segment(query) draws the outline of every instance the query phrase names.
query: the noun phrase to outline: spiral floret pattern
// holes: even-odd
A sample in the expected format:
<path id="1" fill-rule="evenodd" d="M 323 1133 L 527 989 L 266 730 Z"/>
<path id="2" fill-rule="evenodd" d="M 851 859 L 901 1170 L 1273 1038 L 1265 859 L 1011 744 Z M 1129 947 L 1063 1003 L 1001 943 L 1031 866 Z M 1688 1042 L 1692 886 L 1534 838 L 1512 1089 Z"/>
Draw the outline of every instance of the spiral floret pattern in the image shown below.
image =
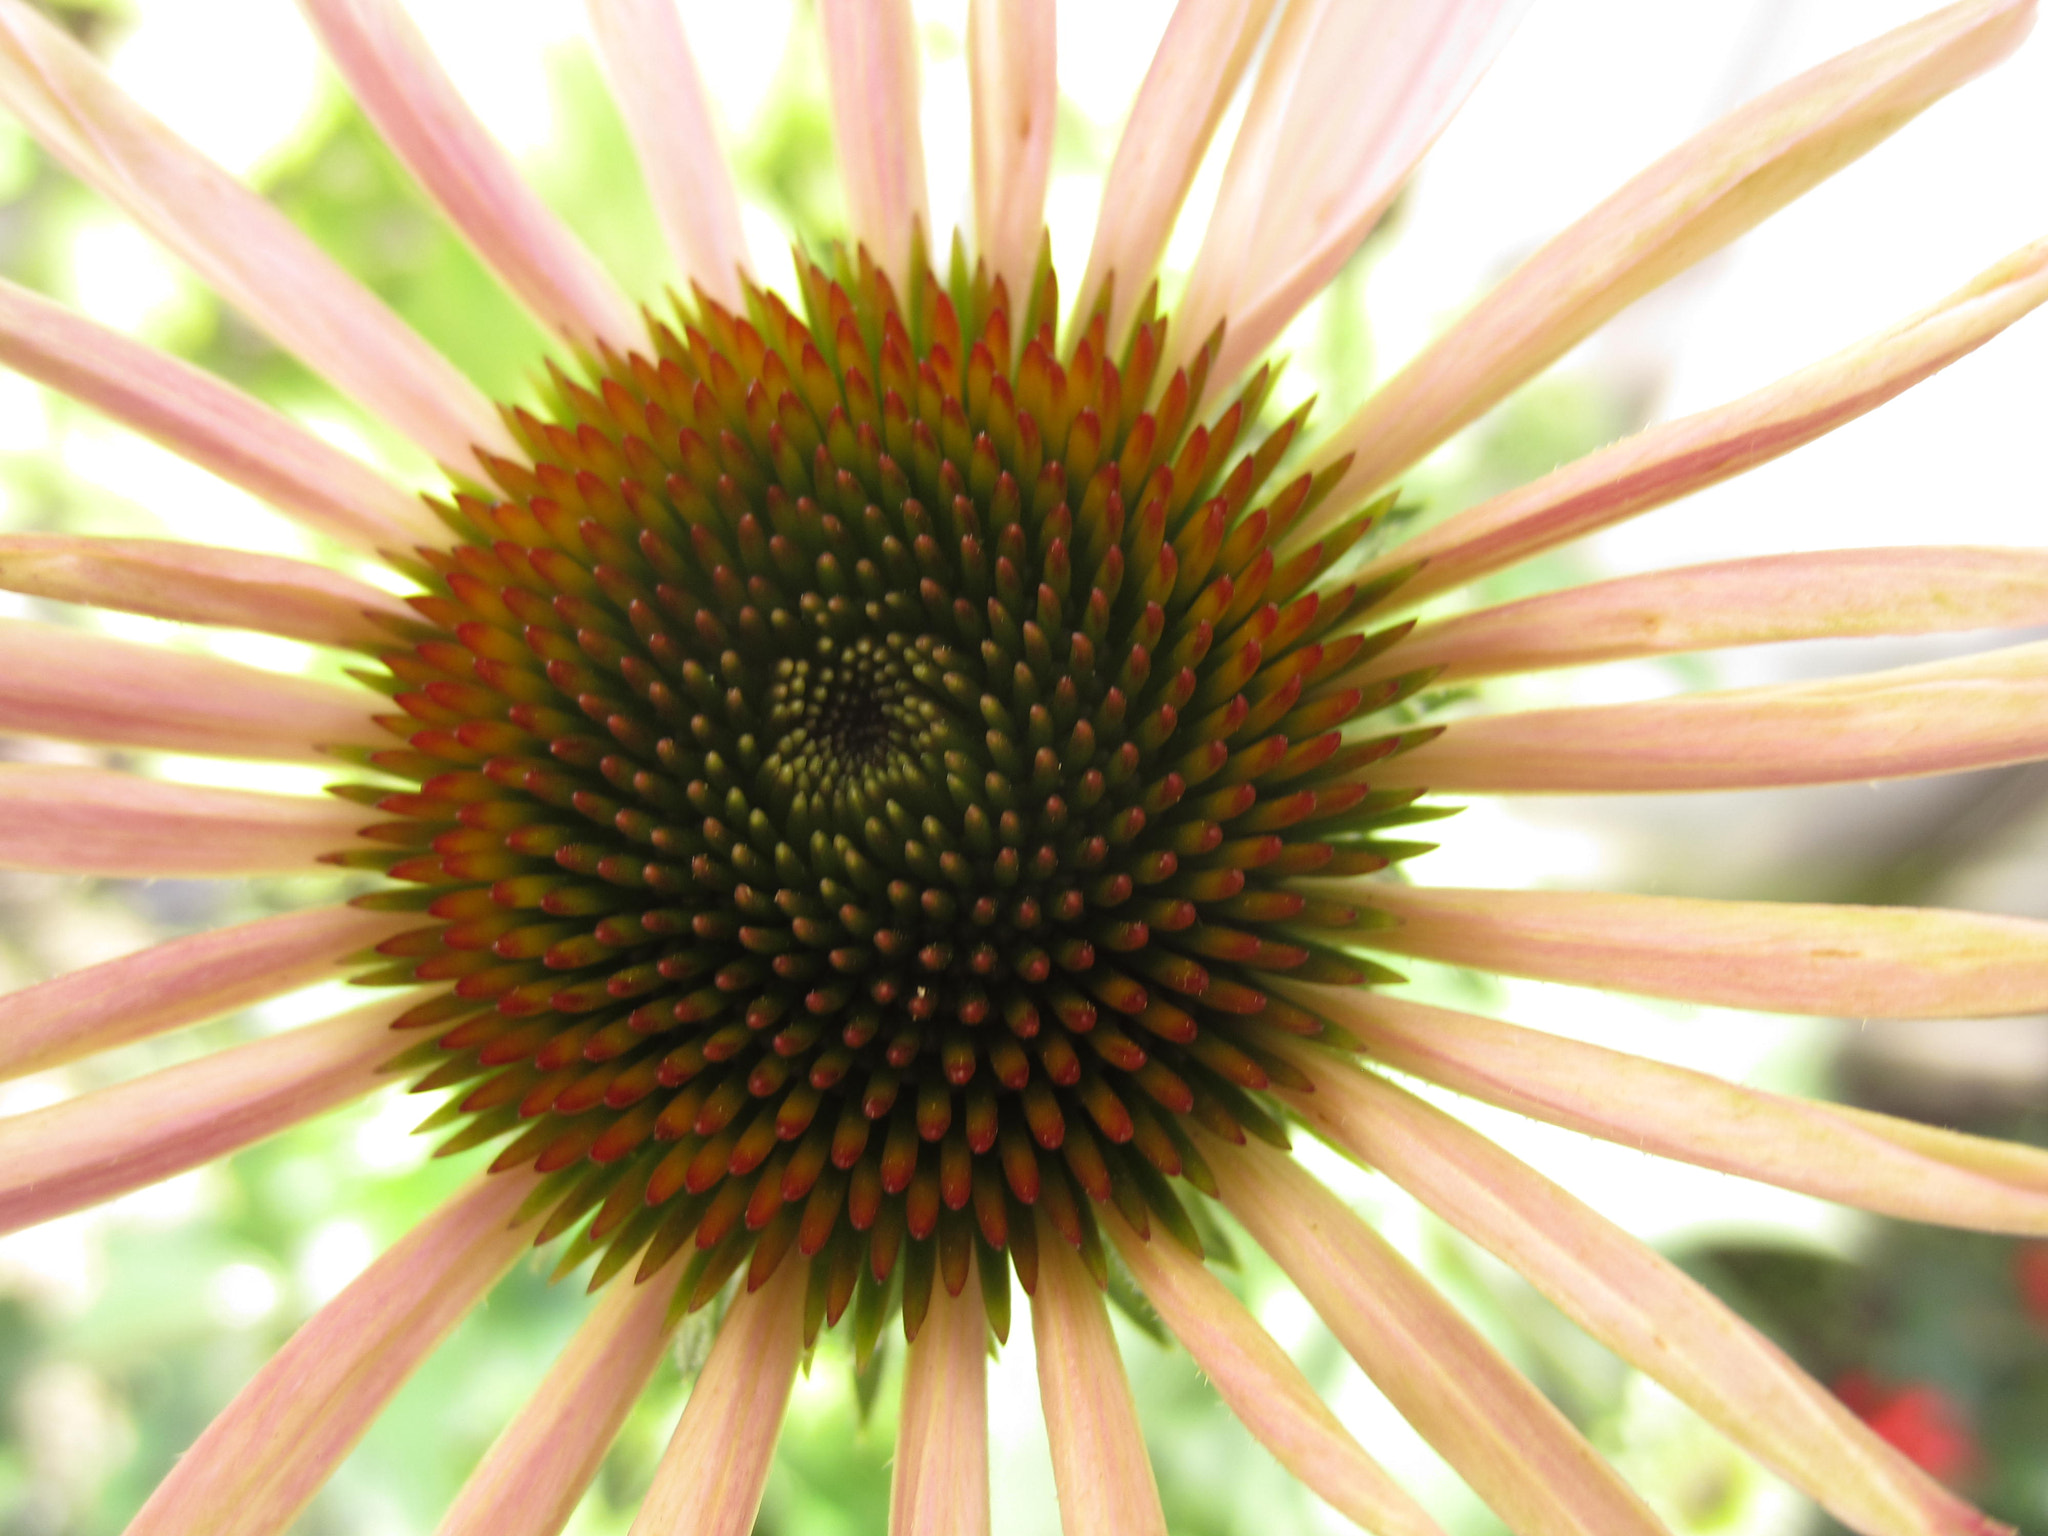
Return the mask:
<path id="1" fill-rule="evenodd" d="M 358 980 L 436 988 L 399 1022 L 422 1037 L 398 1059 L 424 1090 L 458 1088 L 429 1123 L 456 1127 L 447 1151 L 510 1136 L 493 1169 L 533 1166 L 543 1242 L 568 1234 L 563 1273 L 597 1253 L 594 1286 L 636 1261 L 644 1282 L 681 1257 L 679 1304 L 703 1304 L 744 1264 L 756 1285 L 784 1261 L 810 1262 L 809 1329 L 854 1310 L 864 1351 L 896 1308 L 913 1336 L 937 1282 L 956 1295 L 975 1271 L 1001 1334 L 1012 1266 L 1029 1291 L 1044 1233 L 1107 1270 L 1094 1205 L 1201 1250 L 1199 1201 L 1216 1186 L 1191 1131 L 1287 1142 L 1270 1086 L 1303 1082 L 1262 1040 L 1323 1033 L 1323 1022 L 1270 990 L 1274 976 L 1358 984 L 1391 975 L 1352 951 L 1374 915 L 1316 882 L 1373 872 L 1419 847 L 1387 833 L 1430 814 L 1413 790 L 1375 791 L 1371 765 L 1433 734 L 1388 715 L 1426 676 L 1355 686 L 1346 676 L 1406 630 L 1370 621 L 1395 579 L 1364 586 L 1341 575 L 1385 500 L 1314 540 L 1289 535 L 1343 472 L 1279 473 L 1308 409 L 1256 432 L 1274 375 L 1263 367 L 1210 420 L 1195 419 L 1217 338 L 1162 380 L 1167 322 L 1147 303 L 1120 358 L 1108 357 L 1101 313 L 1063 348 L 1049 263 L 1022 305 L 956 256 L 946 282 L 921 262 L 906 302 L 863 253 L 799 262 L 804 315 L 756 288 L 743 318 L 698 295 L 651 329 L 652 354 L 587 359 L 586 384 L 551 371 L 551 416 L 505 412 L 530 462 L 488 461 L 495 485 L 462 488 L 440 507 L 453 538 L 405 560 L 427 591 L 370 680 L 393 699 L 392 747 L 356 759 L 388 780 L 337 789 L 388 817 L 333 861 L 389 874 L 361 905 L 422 913 Z"/>

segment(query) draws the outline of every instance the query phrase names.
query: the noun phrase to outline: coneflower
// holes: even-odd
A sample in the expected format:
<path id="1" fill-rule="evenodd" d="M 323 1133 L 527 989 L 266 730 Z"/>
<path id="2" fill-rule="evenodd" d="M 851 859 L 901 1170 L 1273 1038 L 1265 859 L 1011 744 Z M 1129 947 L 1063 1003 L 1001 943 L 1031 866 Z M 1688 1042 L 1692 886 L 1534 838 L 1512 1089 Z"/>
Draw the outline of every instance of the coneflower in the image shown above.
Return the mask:
<path id="1" fill-rule="evenodd" d="M 2043 621 L 2048 564 L 2035 552 L 1928 549 L 1787 557 L 1634 577 L 1418 624 L 1423 600 L 1790 450 L 1934 373 L 2048 297 L 2048 246 L 2029 247 L 1923 314 L 1730 406 L 1655 428 L 1395 543 L 1381 532 L 1398 474 L 1638 296 L 1757 222 L 2018 44 L 2032 6 L 1969 0 L 1781 86 L 1658 163 L 1537 254 L 1327 437 L 1269 411 L 1265 348 L 1356 248 L 1499 46 L 1515 5 L 1183 0 L 1138 94 L 1077 295 L 1063 296 L 1040 233 L 1056 92 L 1050 5 L 972 6 L 974 233 L 929 247 L 908 7 L 824 0 L 823 29 L 852 229 L 801 254 L 793 293 L 755 280 L 682 31 L 666 0 L 590 0 L 596 37 L 688 283 L 639 311 L 511 172 L 390 0 L 304 0 L 337 65 L 394 150 L 559 345 L 538 407 L 496 410 L 277 215 L 121 98 L 82 51 L 18 0 L 0 0 L 0 95 L 55 154 L 169 245 L 274 337 L 434 455 L 447 483 L 419 499 L 221 383 L 13 288 L 0 290 L 0 359 L 108 411 L 411 581 L 403 600 L 308 564 L 154 541 L 22 536 L 0 542 L 0 583 L 27 594 L 276 633 L 354 653 L 355 690 L 25 623 L 0 630 L 0 727 L 75 741 L 349 766 L 329 800 L 176 785 L 99 769 L 0 767 L 0 857 L 15 866 L 104 875 L 254 876 L 333 864 L 386 877 L 349 902 L 167 944 L 8 998 L 0 1064 L 22 1073 L 212 1017 L 336 972 L 395 997 L 0 1124 L 0 1220 L 19 1227 L 199 1164 L 403 1074 L 443 1100 L 444 1152 L 490 1147 L 488 1169 L 308 1323 L 177 1465 L 132 1532 L 281 1532 L 417 1362 L 532 1243 L 601 1294 L 589 1321 L 448 1513 L 446 1534 L 558 1531 L 683 1314 L 730 1301 L 636 1533 L 750 1530 L 794 1371 L 824 1329 L 848 1326 L 863 1361 L 891 1326 L 910 1340 L 890 1525 L 934 1536 L 989 1528 L 984 1359 L 1028 1303 L 1064 1526 L 1073 1535 L 1165 1530 L 1102 1291 L 1130 1276 L 1248 1427 L 1311 1489 L 1371 1530 L 1434 1531 L 1204 1262 L 1226 1212 L 1281 1265 L 1389 1399 L 1518 1532 L 1659 1531 L 1645 1504 L 1395 1251 L 1287 1153 L 1311 1133 L 1384 1173 L 1856 1530 L 1905 1535 L 1990 1526 L 1668 1263 L 1381 1069 L 1644 1149 L 1900 1216 L 1989 1229 L 2048 1231 L 2048 1157 L 2022 1149 L 1769 1093 L 1386 993 L 1399 955 L 1664 996 L 1799 1013 L 1955 1017 L 2048 1005 L 2048 928 L 1970 914 L 1417 887 L 1392 876 L 1435 792 L 1717 789 L 1942 773 L 2048 756 L 2038 646 L 1822 684 L 1420 724 L 1403 703 L 1431 685 L 1606 659 L 1824 634 L 1916 633 Z M 1203 253 L 1170 312 L 1152 277 L 1197 163 L 1254 57 L 1260 60 Z"/>

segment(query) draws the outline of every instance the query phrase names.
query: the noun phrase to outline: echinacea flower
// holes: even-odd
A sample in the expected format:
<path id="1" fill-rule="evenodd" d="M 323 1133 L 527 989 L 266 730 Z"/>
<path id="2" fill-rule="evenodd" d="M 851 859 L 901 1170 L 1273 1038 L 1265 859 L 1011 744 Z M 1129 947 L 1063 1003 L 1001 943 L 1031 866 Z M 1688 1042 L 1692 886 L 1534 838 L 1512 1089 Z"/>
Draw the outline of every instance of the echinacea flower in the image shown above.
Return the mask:
<path id="1" fill-rule="evenodd" d="M 1360 245 L 1491 59 L 1519 8 L 1509 0 L 1182 0 L 1134 100 L 1075 297 L 1063 298 L 1041 235 L 1056 94 L 1051 5 L 972 5 L 974 230 L 948 253 L 929 244 L 913 27 L 902 0 L 822 0 L 821 16 L 851 239 L 806 248 L 793 293 L 756 282 L 697 74 L 669 0 L 589 0 L 596 44 L 637 147 L 687 298 L 638 309 L 509 167 L 392 0 L 303 0 L 335 63 L 396 154 L 556 344 L 542 409 L 497 408 L 276 212 L 121 96 L 86 52 L 21 0 L 0 0 L 0 98 L 50 150 L 288 349 L 432 456 L 447 479 L 421 498 L 223 383 L 16 288 L 0 289 L 0 359 L 105 411 L 413 583 L 403 599 L 312 564 L 163 541 L 25 535 L 0 542 L 0 582 L 24 594 L 280 635 L 353 654 L 357 689 L 21 622 L 0 629 L 0 729 L 91 744 L 348 766 L 329 799 L 182 785 L 107 769 L 0 764 L 0 861 L 73 874 L 244 878 L 336 866 L 381 877 L 354 899 L 165 944 L 7 998 L 0 1061 L 21 1074 L 211 1018 L 342 970 L 393 997 L 0 1123 L 0 1221 L 22 1227 L 198 1165 L 410 1073 L 459 1151 L 495 1145 L 490 1166 L 309 1321 L 183 1457 L 130 1527 L 149 1536 L 281 1532 L 420 1360 L 534 1242 L 595 1266 L 590 1319 L 466 1485 L 444 1533 L 558 1531 L 683 1314 L 723 1301 L 722 1322 L 634 1531 L 743 1534 L 752 1524 L 794 1372 L 824 1328 L 909 1339 L 891 1529 L 948 1535 L 989 1528 L 985 1356 L 1026 1298 L 1065 1530 L 1133 1536 L 1166 1528 L 1102 1293 L 1112 1271 L 1133 1281 L 1256 1438 L 1342 1514 L 1390 1536 L 1434 1531 L 1202 1258 L 1226 1212 L 1279 1264 L 1380 1389 L 1517 1532 L 1656 1532 L 1642 1497 L 1382 1238 L 1288 1153 L 1311 1134 L 1386 1175 L 1855 1530 L 1889 1536 L 1991 1526 L 1672 1265 L 1392 1075 L 1646 1150 L 1902 1218 L 2048 1233 L 2048 1155 L 1740 1085 L 1387 992 L 1399 956 L 1726 1006 L 1825 1015 L 1956 1017 L 2048 1008 L 2048 925 L 1962 913 L 1415 886 L 1397 877 L 1428 794 L 1736 789 L 1948 773 L 2048 757 L 2048 676 L 2038 644 L 1827 682 L 1421 723 L 1403 704 L 1436 685 L 1605 660 L 1823 635 L 1929 633 L 2042 622 L 2048 593 L 2038 552 L 1935 548 L 1766 558 L 1628 578 L 1417 622 L 1423 601 L 1790 451 L 1925 379 L 2048 298 L 2048 243 L 2026 248 L 1923 312 L 1761 391 L 1625 440 L 1402 539 L 1381 529 L 1399 475 L 1623 308 L 1768 216 L 2017 46 L 2033 17 L 2023 0 L 1965 0 L 1757 98 L 1648 169 L 1539 251 L 1332 431 L 1266 415 L 1269 345 Z M 1195 171 L 1240 84 L 1248 99 L 1193 274 L 1169 313 L 1152 280 Z"/>

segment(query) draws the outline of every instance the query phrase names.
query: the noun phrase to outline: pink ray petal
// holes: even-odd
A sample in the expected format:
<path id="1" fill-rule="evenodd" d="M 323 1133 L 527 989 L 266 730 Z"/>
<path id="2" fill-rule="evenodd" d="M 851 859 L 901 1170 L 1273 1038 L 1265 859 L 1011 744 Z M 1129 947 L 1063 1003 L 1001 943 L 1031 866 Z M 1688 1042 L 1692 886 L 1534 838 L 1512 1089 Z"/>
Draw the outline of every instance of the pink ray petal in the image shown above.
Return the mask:
<path id="1" fill-rule="evenodd" d="M 436 1529 L 436 1536 L 557 1536 L 569 1520 L 616 1434 L 660 1361 L 673 1331 L 666 1319 L 673 1294 L 666 1286 L 610 1285 L 541 1384 L 486 1455 Z"/>
<path id="2" fill-rule="evenodd" d="M 1167 1536 L 1167 1529 L 1135 1407 L 1102 1294 L 1078 1254 L 1047 1228 L 1041 1243 L 1036 1289 L 1030 1299 L 1043 1415 L 1048 1430 L 1063 1536 Z"/>
<path id="3" fill-rule="evenodd" d="M 1882 141 L 1936 100 L 2012 52 L 2033 23 L 2033 0 L 1967 0 L 1909 24 L 1801 75 L 1733 112 L 1654 164 L 1531 257 L 1365 403 L 1326 443 L 1323 457 L 1357 454 L 1326 505 L 1346 510 L 1529 379 L 1622 309 L 1730 241 Z"/>
<path id="4" fill-rule="evenodd" d="M 750 269 L 736 188 L 674 0 L 584 0 L 600 60 L 631 137 L 671 251 L 685 275 L 726 308 L 743 313 L 745 301 L 739 278 Z"/>
<path id="5" fill-rule="evenodd" d="M 1221 184 L 1217 204 L 1175 319 L 1175 352 L 1184 360 L 1223 319 L 1229 326 L 1211 376 L 1228 382 L 1262 355 L 1359 246 L 1503 45 L 1527 0 L 1323 0 L 1288 7 L 1268 48 Z"/>
<path id="6" fill-rule="evenodd" d="M 1734 901 L 1584 892 L 1428 888 L 1374 882 L 1347 887 L 1353 895 L 1399 918 L 1398 926 L 1371 934 L 1375 947 L 1501 973 L 1739 1008 L 1860 1018 L 1982 1017 L 2048 1011 L 2048 922 L 1938 909 Z"/>
<path id="7" fill-rule="evenodd" d="M 1346 677 L 1347 683 L 1367 683 L 1420 668 L 1437 669 L 1437 683 L 1632 658 L 1801 639 L 1914 634 L 2048 625 L 2048 551 L 2002 548 L 1900 547 L 1825 551 L 1720 562 L 1595 583 L 1465 614 L 1419 627 L 1380 659 Z"/>
<path id="8" fill-rule="evenodd" d="M 1846 678 L 1706 693 L 1646 702 L 1554 709 L 1467 718 L 1375 773 L 1375 787 L 1420 786 L 1467 793 L 1563 793 L 1721 790 L 1918 777 L 2015 764 L 2048 756 L 2048 641 Z"/>
<path id="9" fill-rule="evenodd" d="M 914 225 L 932 237 L 920 123 L 920 83 L 915 21 L 908 0 L 819 0 L 834 129 L 853 240 L 865 247 L 903 293 Z"/>
<path id="10" fill-rule="evenodd" d="M 1051 4 L 1019 5 L 1007 0 L 971 0 L 966 33 L 972 95 L 972 135 L 976 242 L 978 253 L 1015 296 L 1026 293 L 1034 275 L 1043 225 L 1058 92 L 1055 46 L 1055 9 Z"/>
<path id="11" fill-rule="evenodd" d="M 1645 431 L 1443 521 L 1373 562 L 1361 576 L 1366 581 L 1419 560 L 1429 563 L 1401 587 L 1400 602 L 1408 604 L 1665 504 L 1772 460 L 1866 413 L 1969 353 L 2048 299 L 2048 240 L 2017 251 L 1938 303 L 1819 362 L 1731 402 Z"/>
<path id="12" fill-rule="evenodd" d="M 0 99 L 49 152 L 195 269 L 213 288 L 314 369 L 449 468 L 471 470 L 473 444 L 516 458 L 517 450 L 489 404 L 468 381 L 282 215 L 128 99 L 83 48 L 20 0 L 0 0 Z"/>
<path id="13" fill-rule="evenodd" d="M 31 533 L 0 536 L 0 590 L 188 623 L 252 630 L 321 645 L 358 648 L 390 644 L 391 632 L 377 620 L 417 623 L 417 618 L 399 598 L 311 562 L 176 541 Z"/>
<path id="14" fill-rule="evenodd" d="M 0 619 L 0 731 L 160 751 L 299 762 L 324 762 L 323 745 L 389 746 L 391 739 L 370 717 L 380 700 L 355 688 L 259 670 L 221 657 L 170 650 L 64 627 Z"/>
<path id="15" fill-rule="evenodd" d="M 77 970 L 0 998 L 0 1078 L 16 1077 L 227 1013 L 338 974 L 346 958 L 418 923 L 416 914 L 380 914 L 340 905 L 290 913 L 167 941 L 129 955 Z"/>
<path id="16" fill-rule="evenodd" d="M 1478 1100 L 1617 1144 L 1899 1218 L 1962 1228 L 2037 1235 L 2048 1232 L 2048 1152 L 1964 1135 L 1861 1111 L 1762 1092 L 1679 1067 L 1491 1020 L 1359 991 L 1289 984 L 1287 994 L 1352 1035 L 1375 1060 Z"/>
<path id="17" fill-rule="evenodd" d="M 129 1527 L 126 1536 L 275 1536 L 286 1529 L 417 1366 L 483 1297 L 529 1243 L 529 1228 L 510 1223 L 532 1180 L 502 1174 L 478 1180 L 402 1238 L 293 1335 L 181 1458 Z"/>
<path id="18" fill-rule="evenodd" d="M 37 764 L 0 764 L 0 867 L 75 874 L 143 878 L 194 878 L 306 872 L 320 855 L 350 843 L 365 817 L 361 808 L 314 798 L 178 784 L 109 770 Z"/>
<path id="19" fill-rule="evenodd" d="M 1104 1224 L 1148 1300 L 1245 1427 L 1299 1480 L 1354 1523 L 1381 1536 L 1442 1536 L 1441 1528 L 1357 1443 L 1278 1344 L 1205 1264 L 1164 1235 L 1141 1238 L 1117 1215 Z"/>
<path id="20" fill-rule="evenodd" d="M 1108 173 L 1088 264 L 1072 313 L 1086 318 L 1099 302 L 1105 284 L 1114 278 L 1108 330 L 1111 346 L 1118 344 L 1137 304 L 1152 279 L 1199 166 L 1273 12 L 1276 0 L 1180 0 L 1133 104 Z"/>
<path id="21" fill-rule="evenodd" d="M 979 1261 L 971 1261 L 969 1279 L 957 1297 L 944 1284 L 933 1285 L 929 1310 L 908 1353 L 891 1487 L 889 1536 L 988 1536 L 990 1521 L 986 1379 L 988 1328 L 975 1271 Z"/>
<path id="22" fill-rule="evenodd" d="M 1845 1524 L 1870 1536 L 1960 1536 L 1984 1531 L 1984 1518 L 1883 1440 L 1781 1352 L 1677 1267 L 1469 1127 L 1380 1078 L 1324 1052 L 1283 1044 L 1280 1052 L 1315 1079 L 1314 1093 L 1281 1092 L 1317 1133 L 1388 1177 L 1527 1279 L 1594 1337 L 1671 1391 L 1737 1444 L 1817 1499 Z"/>
<path id="23" fill-rule="evenodd" d="M 0 1119 L 0 1232 L 19 1230 L 187 1171 L 363 1095 L 381 1084 L 374 1068 L 397 1053 L 389 1024 L 421 995 L 414 992 L 397 1001 L 387 1000 L 36 1110 Z"/>
<path id="24" fill-rule="evenodd" d="M 415 24 L 393 0 L 301 0 L 301 6 L 356 99 L 388 144 L 485 263 L 549 331 L 581 350 L 601 341 L 627 351 L 645 336 L 632 307 L 593 256 L 533 191 L 439 66 Z"/>
<path id="25" fill-rule="evenodd" d="M 684 1531 L 693 1536 L 750 1536 L 803 1343 L 803 1308 L 810 1266 L 791 1255 L 779 1264 L 758 1290 L 740 1292 L 728 1311 L 629 1536 L 667 1536 Z"/>
<path id="26" fill-rule="evenodd" d="M 1661 1523 L 1570 1424 L 1409 1264 L 1291 1156 L 1252 1140 L 1242 1148 L 1208 1137 L 1203 1142 L 1228 1208 L 1281 1267 L 1386 1397 L 1518 1536 L 1667 1536 Z"/>
<path id="27" fill-rule="evenodd" d="M 403 547 L 437 527 L 421 502 L 358 460 L 332 447 L 283 415 L 201 370 L 92 322 L 31 292 L 0 279 L 0 363 L 92 407 L 266 502 L 305 526 L 362 548 Z"/>

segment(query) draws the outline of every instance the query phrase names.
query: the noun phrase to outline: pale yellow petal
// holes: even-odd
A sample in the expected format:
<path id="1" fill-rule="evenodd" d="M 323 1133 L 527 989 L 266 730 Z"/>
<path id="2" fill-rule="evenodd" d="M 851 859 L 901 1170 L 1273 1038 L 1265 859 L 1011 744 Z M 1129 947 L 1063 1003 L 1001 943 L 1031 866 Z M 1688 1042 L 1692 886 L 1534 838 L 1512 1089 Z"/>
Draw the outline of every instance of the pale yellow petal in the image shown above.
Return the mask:
<path id="1" fill-rule="evenodd" d="M 138 952 L 72 971 L 0 999 L 0 1078 L 20 1076 L 189 1024 L 200 1022 L 339 974 L 346 959 L 419 922 L 416 914 L 385 914 L 337 906 L 299 911 L 170 940 Z"/>
<path id="2" fill-rule="evenodd" d="M 1131 1392 L 1111 1327 L 1105 1299 L 1079 1256 L 1047 1227 L 1039 1246 L 1037 1287 L 1030 1300 L 1041 1397 L 1064 1536 L 1166 1536 L 1167 1529 Z"/>
<path id="3" fill-rule="evenodd" d="M 486 1294 L 530 1240 L 527 1228 L 510 1225 L 514 1212 L 532 1187 L 530 1179 L 515 1174 L 481 1178 L 406 1235 L 298 1331 L 179 1460 L 126 1531 L 128 1536 L 278 1536 L 316 1492 L 426 1355 Z"/>
<path id="4" fill-rule="evenodd" d="M 1639 1150 L 1897 1217 L 1962 1228 L 2040 1235 L 2048 1232 L 2048 1152 L 1949 1132 L 1866 1112 L 1765 1093 L 1682 1068 L 1491 1020 L 1354 990 L 1286 984 L 1286 994 L 1346 1030 L 1378 1061 L 1473 1098 Z"/>
<path id="5" fill-rule="evenodd" d="M 1697 1410 L 1710 1423 L 1866 1536 L 1954 1536 L 1981 1531 L 1983 1518 L 1874 1433 L 1816 1381 L 1676 1266 L 1464 1124 L 1396 1087 L 1323 1051 L 1281 1044 L 1281 1053 L 1315 1080 L 1315 1092 L 1281 1094 L 1323 1136 L 1392 1180 L 1527 1279 L 1592 1335 Z"/>
<path id="6" fill-rule="evenodd" d="M 672 255 L 686 276 L 720 304 L 738 313 L 745 303 L 739 280 L 750 268 L 732 171 L 714 124 L 709 100 L 673 0 L 585 0 L 594 41 L 614 98 L 624 118 Z"/>
<path id="7" fill-rule="evenodd" d="M 757 1291 L 741 1290 L 727 1312 L 631 1530 L 631 1536 L 750 1536 L 803 1343 L 803 1308 L 809 1265 L 789 1254 Z"/>
<path id="8" fill-rule="evenodd" d="M 1367 401 L 1326 443 L 1322 456 L 1357 455 L 1327 503 L 1335 515 L 1394 477 L 1625 307 L 1735 238 L 1878 144 L 1931 104 L 2012 52 L 2033 23 L 2033 0 L 1967 0 L 1922 18 L 1801 75 L 1730 114 L 1657 162 L 1536 253 Z"/>

